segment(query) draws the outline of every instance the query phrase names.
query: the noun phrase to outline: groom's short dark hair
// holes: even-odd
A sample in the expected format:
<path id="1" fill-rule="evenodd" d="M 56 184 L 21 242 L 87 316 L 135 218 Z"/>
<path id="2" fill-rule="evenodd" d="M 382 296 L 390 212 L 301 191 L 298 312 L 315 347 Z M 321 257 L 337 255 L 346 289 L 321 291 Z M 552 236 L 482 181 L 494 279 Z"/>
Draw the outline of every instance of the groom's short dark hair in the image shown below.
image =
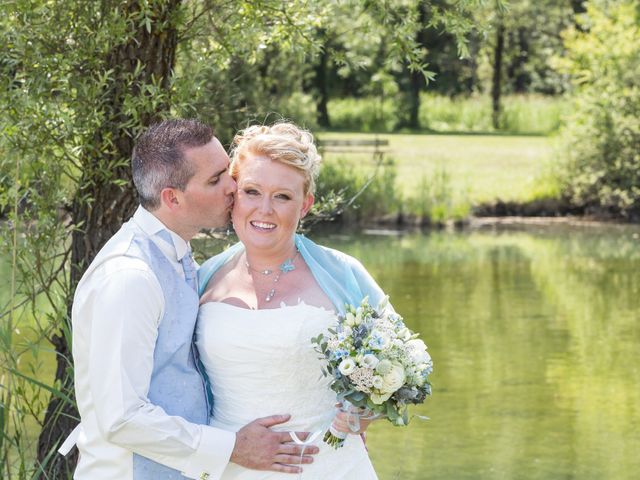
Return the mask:
<path id="1" fill-rule="evenodd" d="M 169 187 L 184 190 L 188 182 L 195 172 L 194 166 L 190 164 L 184 154 L 185 149 L 203 146 L 210 142 L 213 137 L 213 131 L 210 127 L 196 120 L 177 119 L 163 121 L 151 126 L 139 137 L 134 148 L 132 156 L 132 167 L 133 181 L 139 195 L 141 205 L 149 210 L 156 210 L 160 205 L 160 194 L 163 189 Z"/>

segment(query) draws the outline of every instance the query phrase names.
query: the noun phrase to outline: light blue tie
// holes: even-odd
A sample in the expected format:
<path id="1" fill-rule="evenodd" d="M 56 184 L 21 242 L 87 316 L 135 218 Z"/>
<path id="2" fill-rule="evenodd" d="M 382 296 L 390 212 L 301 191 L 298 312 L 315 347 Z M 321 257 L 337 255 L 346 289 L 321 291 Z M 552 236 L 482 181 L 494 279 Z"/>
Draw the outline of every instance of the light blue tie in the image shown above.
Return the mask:
<path id="1" fill-rule="evenodd" d="M 191 248 L 190 247 L 180 261 L 182 265 L 184 272 L 186 281 L 188 285 L 196 291 L 197 291 L 197 277 L 195 263 L 193 259 L 192 254 Z"/>
<path id="2" fill-rule="evenodd" d="M 197 291 L 197 274 L 194 260 L 193 260 L 191 248 L 189 247 L 186 253 L 180 260 L 183 270 L 185 276 L 185 280 L 190 287 Z M 171 234 L 166 230 L 162 230 L 157 233 L 159 237 L 170 245 L 175 248 Z"/>

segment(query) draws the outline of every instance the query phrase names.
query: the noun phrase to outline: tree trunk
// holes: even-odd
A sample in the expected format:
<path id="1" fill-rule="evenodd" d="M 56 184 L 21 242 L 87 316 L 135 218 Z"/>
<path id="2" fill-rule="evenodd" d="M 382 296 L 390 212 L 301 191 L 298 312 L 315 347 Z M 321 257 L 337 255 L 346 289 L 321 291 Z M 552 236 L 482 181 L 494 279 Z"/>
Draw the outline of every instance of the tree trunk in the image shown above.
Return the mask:
<path id="1" fill-rule="evenodd" d="M 509 45 L 512 50 L 516 50 L 515 54 L 509 63 L 507 70 L 507 76 L 509 83 L 512 87 L 514 92 L 522 94 L 527 92 L 530 84 L 530 78 L 525 69 L 529 56 L 529 45 L 528 38 L 529 32 L 523 27 L 519 27 L 516 32 L 509 31 Z"/>
<path id="2" fill-rule="evenodd" d="M 578 15 L 586 13 L 586 0 L 571 0 L 571 7 L 573 11 L 574 15 L 574 26 L 580 31 L 585 31 L 585 26 L 581 23 L 576 20 Z"/>
<path id="3" fill-rule="evenodd" d="M 407 68 L 409 79 L 409 87 L 407 92 L 408 112 L 408 118 L 405 117 L 399 126 L 406 127 L 416 130 L 420 129 L 420 123 L 419 114 L 421 102 L 420 98 L 420 94 L 426 84 L 424 76 L 420 71 L 412 71 Z M 422 48 L 426 48 L 428 41 L 426 33 L 428 25 L 427 16 L 427 9 L 424 1 L 420 1 L 417 6 L 419 15 L 419 23 L 420 27 L 416 34 L 415 38 L 418 45 Z"/>
<path id="4" fill-rule="evenodd" d="M 504 49 L 505 29 L 501 19 L 496 26 L 496 43 L 494 53 L 493 70 L 491 96 L 492 98 L 492 122 L 493 128 L 497 130 L 500 128 L 501 98 L 502 65 Z"/>
<path id="5" fill-rule="evenodd" d="M 315 84 L 318 97 L 317 106 L 317 120 L 320 127 L 330 128 L 330 119 L 328 109 L 329 94 L 328 75 L 329 53 L 328 55 L 329 42 L 325 30 L 321 30 L 318 35 L 320 39 L 322 39 L 323 44 L 318 63 L 315 68 Z"/>
<path id="6" fill-rule="evenodd" d="M 158 82 L 166 91 L 174 67 L 177 41 L 177 27 L 171 20 L 180 6 L 181 0 L 167 0 L 155 2 L 152 21 L 149 29 L 132 23 L 132 28 L 136 28 L 135 34 L 124 43 L 116 44 L 104 62 L 104 72 L 113 68 L 113 80 L 104 94 L 107 99 L 104 128 L 95 132 L 89 154 L 83 160 L 83 175 L 72 205 L 72 232 L 70 284 L 69 291 L 73 292 L 86 268 L 100 249 L 135 209 L 137 201 L 132 184 L 129 163 L 134 143 L 135 128 L 151 124 L 168 105 L 160 105 L 155 112 L 142 112 L 136 122 L 126 115 L 124 102 L 128 98 L 145 95 L 138 86 Z M 52 396 L 48 406 L 38 444 L 37 458 L 41 471 L 35 478 L 65 479 L 71 476 L 77 459 L 77 451 L 65 458 L 54 453 L 76 424 L 78 416 L 76 406 Z M 57 354 L 56 381 L 67 396 L 74 399 L 72 370 L 69 365 L 70 347 L 67 337 L 60 333 L 51 338 Z M 130 16 L 144 8 L 144 0 L 133 0 L 120 5 L 122 15 Z M 130 82 L 139 62 L 143 65 L 134 82 Z M 67 326 L 70 330 L 71 297 L 68 302 Z M 126 185 L 118 185 L 114 180 L 126 180 Z"/>
<path id="7" fill-rule="evenodd" d="M 411 80 L 409 96 L 409 121 L 408 126 L 412 129 L 419 129 L 420 127 L 419 113 L 420 107 L 420 93 L 424 84 L 424 76 L 419 72 L 411 72 Z"/>
<path id="8" fill-rule="evenodd" d="M 466 92 L 470 93 L 476 90 L 480 85 L 480 81 L 478 73 L 478 58 L 479 60 L 482 41 L 478 35 L 472 32 L 469 39 L 469 56 L 468 60 L 471 72 L 470 80 Z"/>

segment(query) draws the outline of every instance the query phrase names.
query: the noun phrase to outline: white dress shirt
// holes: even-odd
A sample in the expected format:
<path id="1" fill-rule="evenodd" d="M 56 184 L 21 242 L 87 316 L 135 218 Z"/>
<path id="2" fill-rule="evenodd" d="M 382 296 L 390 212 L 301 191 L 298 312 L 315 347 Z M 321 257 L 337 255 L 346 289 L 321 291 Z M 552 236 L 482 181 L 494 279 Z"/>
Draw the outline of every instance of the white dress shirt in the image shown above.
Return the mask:
<path id="1" fill-rule="evenodd" d="M 134 234 L 149 236 L 171 262 L 180 275 L 184 275 L 179 259 L 188 251 L 188 244 L 172 231 L 173 246 L 156 235 L 167 228 L 151 213 L 140 206 L 135 214 L 100 252 L 81 280 L 76 291 L 72 311 L 76 398 L 82 421 L 77 443 L 81 455 L 74 477 L 81 480 L 131 479 L 133 474 L 133 452 L 180 471 L 188 478 L 219 478 L 227 465 L 235 443 L 235 433 L 204 425 L 192 424 L 181 417 L 168 415 L 162 408 L 151 403 L 148 398 L 158 326 L 164 311 L 164 295 L 156 276 L 144 261 L 123 255 Z"/>

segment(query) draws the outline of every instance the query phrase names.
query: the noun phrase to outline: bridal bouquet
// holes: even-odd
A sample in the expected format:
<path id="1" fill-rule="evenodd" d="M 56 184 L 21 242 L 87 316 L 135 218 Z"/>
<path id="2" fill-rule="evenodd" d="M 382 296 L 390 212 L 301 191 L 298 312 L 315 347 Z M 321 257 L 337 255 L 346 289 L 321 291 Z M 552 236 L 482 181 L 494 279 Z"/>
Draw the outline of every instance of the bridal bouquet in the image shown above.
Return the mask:
<path id="1" fill-rule="evenodd" d="M 425 344 L 417 335 L 406 327 L 402 318 L 388 306 L 388 297 L 384 298 L 374 310 L 366 296 L 359 306 L 347 305 L 345 315 L 338 316 L 336 327 L 329 329 L 327 336 L 321 334 L 311 340 L 324 362 L 322 373 L 333 377 L 331 387 L 338 395 L 338 400 L 344 404 L 359 407 L 359 414 L 366 418 L 384 416 L 395 425 L 401 426 L 409 424 L 408 404 L 421 404 L 432 391 L 428 378 L 433 368 L 432 361 Z M 345 435 L 331 429 L 325 434 L 324 441 L 336 448 L 343 446 Z"/>

